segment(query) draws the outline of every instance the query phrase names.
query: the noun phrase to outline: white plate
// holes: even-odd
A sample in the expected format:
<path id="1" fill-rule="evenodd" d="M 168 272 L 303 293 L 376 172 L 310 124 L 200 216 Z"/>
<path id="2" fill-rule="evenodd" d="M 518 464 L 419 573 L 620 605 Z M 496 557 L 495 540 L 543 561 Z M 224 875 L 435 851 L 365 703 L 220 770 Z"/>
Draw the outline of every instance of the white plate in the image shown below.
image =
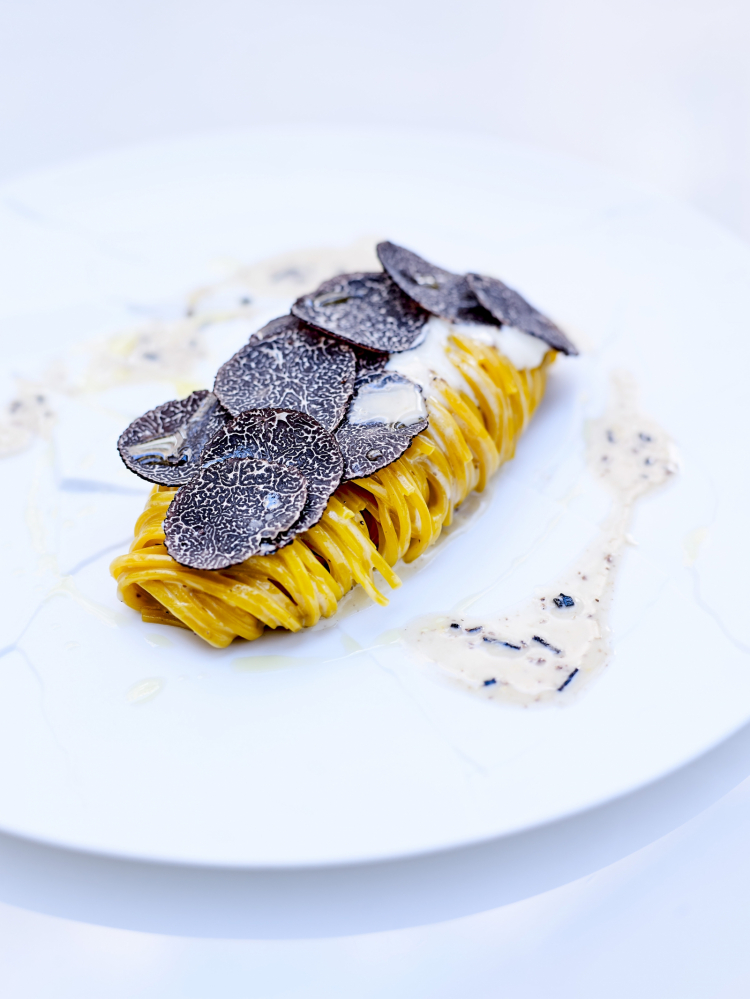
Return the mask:
<path id="1" fill-rule="evenodd" d="M 75 344 L 110 337 L 154 315 L 173 315 L 190 290 L 242 264 L 311 245 L 342 246 L 364 236 L 393 238 L 452 268 L 495 272 L 568 327 L 588 353 L 556 365 L 547 397 L 517 454 L 477 512 L 394 594 L 388 609 L 360 604 L 323 629 L 214 650 L 186 632 L 145 624 L 117 601 L 108 562 L 126 543 L 148 490 L 120 467 L 113 450 L 117 432 L 134 414 L 176 393 L 164 380 L 51 399 L 58 415 L 51 439 L 3 463 L 3 609 L 0 678 L 0 828 L 50 842 L 119 855 L 218 865 L 303 865 L 394 857 L 459 845 L 519 830 L 592 806 L 653 780 L 712 746 L 750 718 L 750 662 L 742 629 L 748 542 L 745 527 L 747 318 L 750 313 L 750 255 L 743 245 L 695 213 L 580 164 L 481 138 L 429 134 L 272 129 L 174 142 L 109 155 L 6 185 L 0 238 L 5 399 L 11 397 L 13 375 L 40 379 L 53 356 L 73 370 L 88 355 Z M 684 467 L 675 485 L 640 502 L 612 613 L 616 657 L 585 697 L 564 709 L 526 710 L 489 704 L 437 681 L 392 646 L 357 653 L 422 613 L 449 608 L 499 577 L 497 607 L 510 605 L 557 575 L 594 534 L 608 499 L 583 471 L 583 420 L 603 408 L 608 372 L 618 366 L 634 372 L 647 411 L 678 441 Z M 204 377 L 228 354 L 228 338 L 217 338 L 189 377 Z M 255 670 L 250 656 L 287 656 L 285 669 Z"/>

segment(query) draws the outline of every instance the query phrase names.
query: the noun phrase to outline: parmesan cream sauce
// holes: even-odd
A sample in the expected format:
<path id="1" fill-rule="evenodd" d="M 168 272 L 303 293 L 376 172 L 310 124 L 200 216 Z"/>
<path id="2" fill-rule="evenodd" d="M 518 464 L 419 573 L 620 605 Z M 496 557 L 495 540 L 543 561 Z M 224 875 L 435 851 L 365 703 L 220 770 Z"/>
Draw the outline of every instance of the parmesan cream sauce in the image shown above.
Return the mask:
<path id="1" fill-rule="evenodd" d="M 17 380 L 16 394 L 4 405 L 0 404 L 0 460 L 28 450 L 39 437 L 48 438 L 56 417 L 54 406 L 57 395 L 85 397 L 122 384 L 143 384 L 155 381 L 172 381 L 179 399 L 201 385 L 193 379 L 195 366 L 207 355 L 207 343 L 220 326 L 223 332 L 235 328 L 237 350 L 257 328 L 258 298 L 266 309 L 269 302 L 279 301 L 279 313 L 300 294 L 311 289 L 332 274 L 361 270 L 377 270 L 380 266 L 374 251 L 377 238 L 364 238 L 343 248 L 310 248 L 271 257 L 249 267 L 236 267 L 228 278 L 194 291 L 183 308 L 175 305 L 177 316 L 170 320 L 152 320 L 110 336 L 83 344 L 87 362 L 82 373 L 74 374 L 69 366 L 70 356 L 57 360 L 41 378 Z M 164 458 L 175 454 L 183 442 L 169 436 L 157 442 Z"/>
<path id="2" fill-rule="evenodd" d="M 396 380 L 391 376 L 387 381 L 381 380 L 372 385 L 363 385 L 354 396 L 348 410 L 347 421 L 353 425 L 366 425 L 375 423 L 398 424 L 410 426 L 427 417 L 427 410 L 420 388 L 415 384 L 411 384 Z"/>
<path id="3" fill-rule="evenodd" d="M 605 665 L 610 655 L 608 616 L 615 576 L 626 544 L 634 505 L 640 497 L 670 480 L 678 470 L 675 447 L 661 427 L 637 411 L 634 385 L 624 374 L 614 378 L 612 402 L 604 416 L 588 425 L 587 465 L 596 478 L 613 493 L 613 505 L 595 541 L 560 579 L 541 590 L 524 605 L 485 619 L 456 615 L 433 615 L 413 621 L 401 635 L 409 648 L 434 664 L 446 675 L 485 698 L 524 706 L 541 703 L 562 703 L 574 698 Z"/>
<path id="4" fill-rule="evenodd" d="M 399 372 L 421 386 L 427 393 L 435 377 L 442 379 L 455 390 L 463 392 L 477 403 L 473 390 L 460 371 L 450 360 L 447 352 L 449 337 L 455 333 L 495 347 L 501 353 L 518 369 L 534 368 L 540 365 L 549 347 L 544 341 L 509 326 L 498 327 L 484 324 L 453 323 L 433 315 L 425 325 L 425 337 L 417 347 L 392 355 L 386 365 L 386 370 Z"/>

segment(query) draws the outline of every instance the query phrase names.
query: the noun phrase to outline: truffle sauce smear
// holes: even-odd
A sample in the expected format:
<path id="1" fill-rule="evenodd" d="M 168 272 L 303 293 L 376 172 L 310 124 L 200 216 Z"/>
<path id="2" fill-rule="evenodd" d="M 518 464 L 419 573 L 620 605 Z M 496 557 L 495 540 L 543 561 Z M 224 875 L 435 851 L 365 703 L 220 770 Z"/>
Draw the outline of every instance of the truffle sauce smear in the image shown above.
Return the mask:
<path id="1" fill-rule="evenodd" d="M 675 448 L 663 429 L 637 411 L 634 386 L 629 379 L 621 375 L 613 379 L 613 397 L 606 414 L 588 425 L 588 466 L 595 477 L 613 493 L 613 506 L 595 541 L 559 580 L 539 592 L 527 603 L 490 619 L 474 619 L 467 616 L 434 615 L 414 621 L 405 631 L 404 640 L 416 652 L 439 666 L 444 673 L 486 698 L 519 705 L 569 701 L 605 666 L 609 656 L 609 630 L 607 619 L 615 576 L 629 537 L 627 533 L 635 503 L 643 494 L 668 482 L 678 470 Z"/>

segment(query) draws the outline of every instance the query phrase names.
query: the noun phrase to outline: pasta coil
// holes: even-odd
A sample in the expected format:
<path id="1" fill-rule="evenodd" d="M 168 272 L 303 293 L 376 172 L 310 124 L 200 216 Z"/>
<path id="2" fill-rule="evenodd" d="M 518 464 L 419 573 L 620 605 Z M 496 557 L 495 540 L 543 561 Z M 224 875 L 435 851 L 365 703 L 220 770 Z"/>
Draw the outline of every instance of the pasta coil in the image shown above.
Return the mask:
<path id="1" fill-rule="evenodd" d="M 136 524 L 130 551 L 114 560 L 110 569 L 118 584 L 118 595 L 128 606 L 140 612 L 144 621 L 188 628 L 215 647 L 226 648 L 237 636 L 251 641 L 268 628 L 282 628 L 295 632 L 335 613 L 340 599 L 358 583 L 377 604 L 389 603 L 376 584 L 376 572 L 391 589 L 401 583 L 393 568 L 400 559 L 411 563 L 436 541 L 445 525 L 450 524 L 454 511 L 473 489 L 481 491 L 501 464 L 513 457 L 517 441 L 544 394 L 547 370 L 557 354 L 549 350 L 538 368 L 520 371 L 492 347 L 456 334 L 450 338 L 446 352 L 475 397 L 435 378 L 425 399 L 431 422 L 401 458 L 370 476 L 343 483 L 331 497 L 321 521 L 274 554 L 251 557 L 241 564 L 220 570 L 200 571 L 181 565 L 169 556 L 164 543 L 163 520 L 177 489 L 155 485 Z"/>

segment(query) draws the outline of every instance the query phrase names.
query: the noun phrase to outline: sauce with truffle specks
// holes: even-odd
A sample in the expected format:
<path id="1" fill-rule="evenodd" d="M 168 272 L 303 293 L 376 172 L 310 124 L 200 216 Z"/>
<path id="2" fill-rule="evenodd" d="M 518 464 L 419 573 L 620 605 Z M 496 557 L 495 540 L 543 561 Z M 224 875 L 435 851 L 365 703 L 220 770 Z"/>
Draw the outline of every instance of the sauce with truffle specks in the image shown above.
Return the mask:
<path id="1" fill-rule="evenodd" d="M 662 428 L 637 411 L 634 386 L 626 376 L 615 378 L 612 402 L 604 416 L 588 425 L 588 460 L 589 469 L 614 495 L 613 506 L 596 539 L 569 571 L 520 607 L 484 620 L 460 615 L 434 615 L 412 622 L 403 635 L 408 647 L 439 666 L 445 674 L 486 698 L 522 705 L 565 701 L 573 697 L 604 667 L 609 656 L 609 629 L 607 621 L 615 576 L 629 538 L 628 529 L 636 501 L 647 492 L 665 484 L 677 473 L 676 449 Z"/>

